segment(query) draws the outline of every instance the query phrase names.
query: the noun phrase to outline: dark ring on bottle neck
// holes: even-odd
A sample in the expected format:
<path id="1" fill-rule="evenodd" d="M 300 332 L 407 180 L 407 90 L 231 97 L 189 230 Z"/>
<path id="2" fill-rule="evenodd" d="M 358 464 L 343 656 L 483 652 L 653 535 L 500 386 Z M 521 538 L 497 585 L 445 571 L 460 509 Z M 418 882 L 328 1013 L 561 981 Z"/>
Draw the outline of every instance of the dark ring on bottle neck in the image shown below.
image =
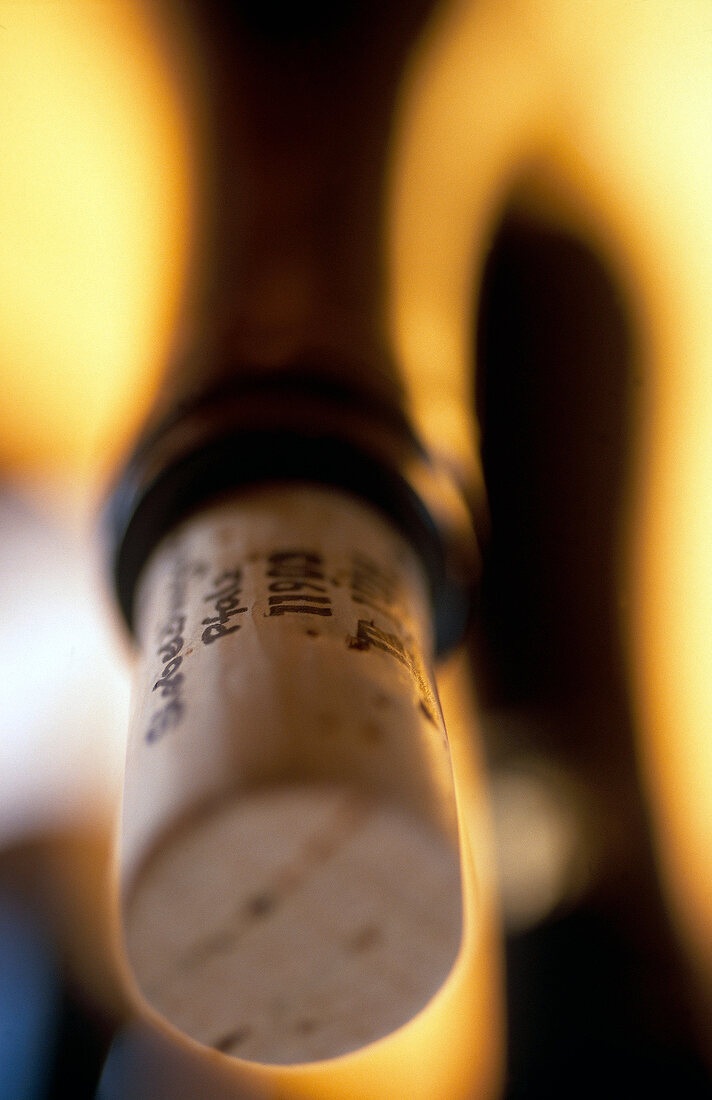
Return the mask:
<path id="1" fill-rule="evenodd" d="M 241 369 L 209 389 L 184 400 L 143 437 L 110 496 L 106 516 L 116 594 L 127 625 L 132 631 L 134 595 L 141 571 L 158 542 L 186 517 L 227 492 L 266 483 L 297 481 L 339 488 L 373 505 L 389 519 L 414 548 L 424 567 L 432 603 L 436 652 L 443 653 L 459 642 L 465 632 L 478 565 L 477 549 L 468 508 L 451 475 L 433 465 L 418 442 L 400 410 L 332 380 L 299 373 L 248 374 Z"/>

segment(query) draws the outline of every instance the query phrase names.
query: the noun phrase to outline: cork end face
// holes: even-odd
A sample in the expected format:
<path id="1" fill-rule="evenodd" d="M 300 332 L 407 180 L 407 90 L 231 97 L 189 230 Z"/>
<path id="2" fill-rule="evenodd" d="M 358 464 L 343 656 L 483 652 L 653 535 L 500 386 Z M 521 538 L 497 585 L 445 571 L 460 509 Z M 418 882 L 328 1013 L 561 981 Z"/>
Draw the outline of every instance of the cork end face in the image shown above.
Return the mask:
<path id="1" fill-rule="evenodd" d="M 435 828 L 390 803 L 371 800 L 345 785 L 284 785 L 225 799 L 170 833 L 144 862 L 127 891 L 122 914 L 127 957 L 141 994 L 156 1012 L 189 1037 L 224 1054 L 250 1061 L 279 1065 L 320 1061 L 348 1053 L 387 1036 L 417 1015 L 444 984 L 457 958 L 463 929 L 459 853 Z"/>

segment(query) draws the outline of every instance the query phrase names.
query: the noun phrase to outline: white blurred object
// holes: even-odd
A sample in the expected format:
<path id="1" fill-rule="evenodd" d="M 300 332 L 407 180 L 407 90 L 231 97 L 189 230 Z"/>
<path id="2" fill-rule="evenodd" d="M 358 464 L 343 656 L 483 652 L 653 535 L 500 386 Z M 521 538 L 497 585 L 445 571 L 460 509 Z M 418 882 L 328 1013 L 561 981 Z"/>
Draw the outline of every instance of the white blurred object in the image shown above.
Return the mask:
<path id="1" fill-rule="evenodd" d="M 523 932 L 544 920 L 559 908 L 573 904 L 584 891 L 591 877 L 597 854 L 582 793 L 563 770 L 541 758 L 531 755 L 523 755 L 493 773 L 491 791 L 498 854 L 501 901 L 505 923 L 511 933 Z"/>
<path id="2" fill-rule="evenodd" d="M 41 492 L 7 487 L 0 494 L 0 788 L 0 845 L 4 845 L 25 834 L 58 827 L 113 813 L 121 781 L 128 710 L 129 685 L 126 661 L 114 649 L 104 616 L 96 534 L 84 517 L 78 521 L 71 497 L 59 487 Z"/>

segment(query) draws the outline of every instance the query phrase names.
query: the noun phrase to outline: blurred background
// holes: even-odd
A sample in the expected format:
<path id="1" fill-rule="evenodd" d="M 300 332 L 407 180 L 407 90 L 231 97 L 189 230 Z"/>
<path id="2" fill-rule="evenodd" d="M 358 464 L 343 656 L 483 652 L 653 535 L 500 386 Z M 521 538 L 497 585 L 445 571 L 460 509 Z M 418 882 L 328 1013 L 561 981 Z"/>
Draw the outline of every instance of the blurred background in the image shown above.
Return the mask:
<path id="1" fill-rule="evenodd" d="M 706 1 L 632 0 L 461 0 L 432 6 L 402 74 L 389 153 L 385 243 L 392 336 L 411 388 L 413 412 L 430 446 L 454 466 L 468 467 L 473 445 L 481 456 L 489 506 L 480 608 L 467 652 L 479 713 L 471 732 L 485 757 L 502 915 L 507 1013 L 503 1096 L 625 1095 L 647 1087 L 685 1096 L 712 1095 L 712 691 L 712 312 L 712 11 Z M 190 268 L 200 130 L 181 53 L 150 0 L 0 0 L 0 623 L 0 1097 L 91 1096 L 124 1005 L 109 945 L 111 856 L 129 714 L 130 655 L 108 595 L 98 520 L 104 487 L 147 409 L 179 324 Z M 445 718 L 466 712 L 454 689 L 445 684 Z"/>

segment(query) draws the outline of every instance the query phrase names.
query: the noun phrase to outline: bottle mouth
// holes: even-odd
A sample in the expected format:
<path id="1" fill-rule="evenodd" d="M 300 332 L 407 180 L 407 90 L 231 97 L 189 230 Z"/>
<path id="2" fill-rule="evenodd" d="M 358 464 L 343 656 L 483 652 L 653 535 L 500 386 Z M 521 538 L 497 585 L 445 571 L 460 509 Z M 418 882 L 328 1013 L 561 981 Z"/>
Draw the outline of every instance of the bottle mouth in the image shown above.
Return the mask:
<path id="1" fill-rule="evenodd" d="M 463 920 L 459 854 L 450 840 L 427 821 L 392 802 L 370 798 L 348 785 L 289 783 L 227 797 L 178 826 L 156 845 L 125 890 L 122 913 L 125 954 L 141 998 L 167 1023 L 200 1044 L 236 1058 L 273 1065 L 309 1063 L 339 1057 L 387 1037 L 421 1012 L 447 980 L 460 950 Z"/>

